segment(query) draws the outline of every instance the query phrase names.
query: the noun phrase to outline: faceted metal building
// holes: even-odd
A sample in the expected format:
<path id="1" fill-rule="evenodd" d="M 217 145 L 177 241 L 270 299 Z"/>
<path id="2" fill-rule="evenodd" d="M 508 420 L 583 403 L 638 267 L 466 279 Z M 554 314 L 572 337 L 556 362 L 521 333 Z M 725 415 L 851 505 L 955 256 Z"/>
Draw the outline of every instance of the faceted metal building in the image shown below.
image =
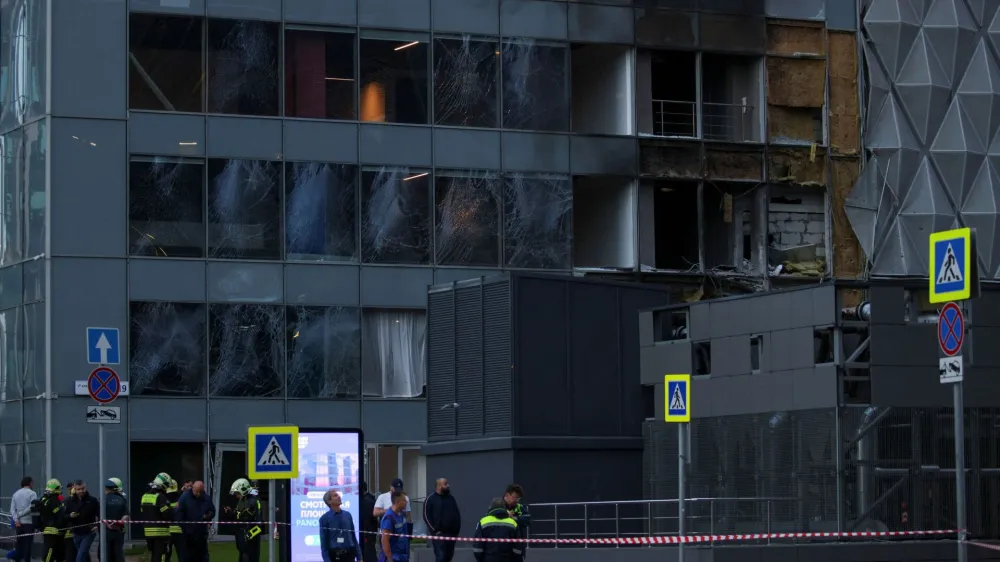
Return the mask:
<path id="1" fill-rule="evenodd" d="M 995 279 L 1000 273 L 1000 244 L 996 244 L 1000 194 L 1000 57 L 1000 16 L 997 2 L 950 0 L 871 0 L 862 13 L 863 52 L 867 91 L 864 142 L 869 158 L 862 175 L 845 203 L 845 211 L 871 265 L 871 275 L 927 276 L 928 235 L 937 230 L 966 225 L 977 230 L 981 276 Z"/>

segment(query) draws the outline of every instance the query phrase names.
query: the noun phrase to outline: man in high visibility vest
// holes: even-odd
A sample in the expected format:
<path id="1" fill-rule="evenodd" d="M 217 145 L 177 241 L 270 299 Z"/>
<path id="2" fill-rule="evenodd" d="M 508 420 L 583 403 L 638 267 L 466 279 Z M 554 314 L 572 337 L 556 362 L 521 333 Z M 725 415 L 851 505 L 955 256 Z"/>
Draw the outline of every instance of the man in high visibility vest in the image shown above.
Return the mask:
<path id="1" fill-rule="evenodd" d="M 503 499 L 495 498 L 491 504 L 489 513 L 479 521 L 474 534 L 473 552 L 477 562 L 515 562 L 523 556 L 524 543 L 516 541 L 522 538 L 518 528 L 518 524 L 514 517 L 508 512 L 508 507 Z"/>
<path id="2" fill-rule="evenodd" d="M 56 562 L 62 560 L 64 555 L 64 539 L 60 527 L 64 519 L 65 511 L 60 497 L 61 489 L 61 483 L 55 479 L 51 479 L 46 484 L 46 488 L 42 497 L 38 502 L 39 516 L 43 532 L 43 546 L 46 562 Z"/>
<path id="3" fill-rule="evenodd" d="M 176 553 L 178 562 L 185 562 L 186 559 L 183 548 L 184 543 L 181 536 L 182 531 L 180 526 L 175 520 L 168 526 L 169 540 L 165 556 L 165 560 L 169 562 L 173 553 Z M 165 492 L 172 512 L 177 509 L 177 503 L 181 493 L 176 480 L 171 479 L 170 483 Z"/>

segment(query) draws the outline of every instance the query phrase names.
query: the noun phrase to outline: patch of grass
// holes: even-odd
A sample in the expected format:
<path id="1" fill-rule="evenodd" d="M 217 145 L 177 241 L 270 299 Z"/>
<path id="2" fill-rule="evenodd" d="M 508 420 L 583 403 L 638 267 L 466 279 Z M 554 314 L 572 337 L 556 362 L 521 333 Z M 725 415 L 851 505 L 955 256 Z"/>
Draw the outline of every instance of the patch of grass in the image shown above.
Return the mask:
<path id="1" fill-rule="evenodd" d="M 209 557 L 212 562 L 239 562 L 235 542 L 231 541 L 213 541 L 208 544 Z M 146 550 L 145 545 L 140 544 L 129 547 L 125 549 L 125 555 L 129 558 L 130 562 L 150 562 L 150 555 Z M 261 545 L 261 552 L 262 560 L 267 557 L 268 540 L 262 540 Z M 173 560 L 176 560 L 176 555 L 174 555 Z"/>

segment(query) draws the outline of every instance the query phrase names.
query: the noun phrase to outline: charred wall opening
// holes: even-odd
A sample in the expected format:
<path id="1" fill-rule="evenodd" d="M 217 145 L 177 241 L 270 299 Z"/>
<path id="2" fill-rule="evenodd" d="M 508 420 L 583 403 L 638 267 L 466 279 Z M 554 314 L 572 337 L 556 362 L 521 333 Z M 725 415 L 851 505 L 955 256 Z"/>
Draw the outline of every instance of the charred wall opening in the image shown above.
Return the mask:
<path id="1" fill-rule="evenodd" d="M 652 268 L 661 270 L 700 271 L 699 199 L 700 183 L 692 181 L 651 180 L 641 182 L 639 189 L 639 247 L 640 263 L 644 269 Z"/>
<path id="2" fill-rule="evenodd" d="M 697 110 L 698 85 L 697 80 L 697 53 L 684 51 L 652 50 L 640 50 L 637 56 L 636 78 L 638 127 L 640 134 L 668 137 L 698 137 Z"/>
<path id="3" fill-rule="evenodd" d="M 760 142 L 761 58 L 755 57 L 704 53 L 701 58 L 702 96 L 702 135 L 704 139 L 734 142 Z"/>

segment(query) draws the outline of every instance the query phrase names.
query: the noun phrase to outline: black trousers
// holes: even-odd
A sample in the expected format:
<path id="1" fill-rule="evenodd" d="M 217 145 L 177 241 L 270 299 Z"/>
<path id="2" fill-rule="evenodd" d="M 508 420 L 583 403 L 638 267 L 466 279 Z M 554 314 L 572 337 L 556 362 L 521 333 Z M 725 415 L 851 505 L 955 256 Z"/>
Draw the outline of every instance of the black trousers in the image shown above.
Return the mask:
<path id="1" fill-rule="evenodd" d="M 356 558 L 356 551 L 343 549 L 332 549 L 327 552 L 331 562 L 355 562 Z"/>
<path id="2" fill-rule="evenodd" d="M 124 533 L 119 530 L 109 530 L 106 531 L 106 539 L 107 559 L 108 562 L 125 562 L 124 551 Z"/>
<path id="3" fill-rule="evenodd" d="M 377 539 L 376 535 L 368 534 L 364 534 L 362 548 L 364 558 L 364 562 L 377 562 L 377 558 L 376 543 Z"/>
<path id="4" fill-rule="evenodd" d="M 169 537 L 152 537 L 147 539 L 147 543 L 150 553 L 150 562 L 165 562 L 167 553 L 167 549 L 169 542 Z"/>
<path id="5" fill-rule="evenodd" d="M 65 553 L 64 552 L 65 545 L 64 538 L 60 535 L 43 534 L 44 562 L 60 562 L 64 560 Z"/>
<path id="6" fill-rule="evenodd" d="M 183 548 L 185 557 L 184 562 L 206 562 L 208 558 L 207 536 L 186 535 L 182 535 L 182 539 L 185 543 Z"/>
<path id="7" fill-rule="evenodd" d="M 64 556 L 63 560 L 66 562 L 76 562 L 77 550 L 72 536 L 68 537 L 63 537 L 64 544 L 64 548 L 63 550 Z"/>
<path id="8" fill-rule="evenodd" d="M 170 535 L 165 558 L 165 562 L 169 562 L 172 556 L 176 554 L 176 558 L 177 562 L 184 562 L 185 559 L 184 554 L 184 542 L 182 539 L 182 535 L 178 533 L 174 533 Z"/>

